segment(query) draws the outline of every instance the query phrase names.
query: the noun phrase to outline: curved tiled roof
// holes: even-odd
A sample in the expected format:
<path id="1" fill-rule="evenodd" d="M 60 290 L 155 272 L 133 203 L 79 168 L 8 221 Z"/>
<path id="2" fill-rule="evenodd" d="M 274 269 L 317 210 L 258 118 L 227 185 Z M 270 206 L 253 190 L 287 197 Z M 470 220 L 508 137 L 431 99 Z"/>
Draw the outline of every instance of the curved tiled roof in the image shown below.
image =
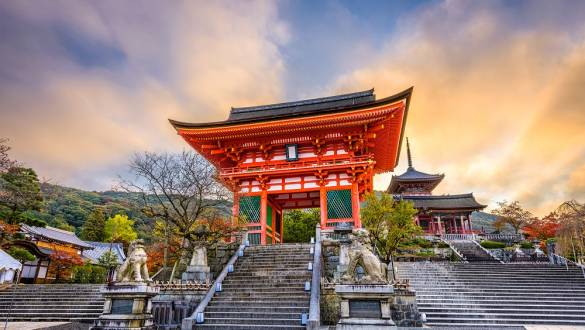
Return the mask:
<path id="1" fill-rule="evenodd" d="M 366 91 L 312 99 L 274 104 L 248 107 L 232 108 L 228 117 L 228 121 L 247 119 L 259 119 L 267 117 L 271 117 L 285 115 L 291 115 L 297 113 L 304 113 L 308 111 L 312 111 L 358 105 L 375 101 L 374 89 Z"/>
<path id="2" fill-rule="evenodd" d="M 479 210 L 484 208 L 487 206 L 477 202 L 471 192 L 467 194 L 449 195 L 427 195 L 413 196 L 411 195 L 398 197 L 407 201 L 411 201 L 414 203 L 414 207 L 418 209 L 441 210 L 456 209 Z"/>
<path id="3" fill-rule="evenodd" d="M 215 127 L 219 127 L 231 124 L 240 124 L 279 119 L 319 115 L 327 113 L 333 113 L 350 111 L 366 107 L 377 106 L 392 103 L 406 98 L 408 104 L 413 91 L 413 87 L 410 88 L 394 95 L 380 99 L 376 99 L 373 89 L 366 91 L 352 93 L 320 98 L 289 102 L 266 105 L 248 107 L 232 108 L 229 116 L 227 120 L 214 122 L 202 123 L 194 123 L 182 122 L 170 119 L 168 120 L 175 129 L 204 128 Z"/>
<path id="4" fill-rule="evenodd" d="M 49 240 L 57 241 L 62 243 L 71 244 L 79 247 L 92 249 L 93 247 L 87 243 L 78 238 L 75 233 L 60 229 L 48 226 L 46 227 L 39 227 L 22 224 L 20 229 L 27 234 L 39 236 Z"/>
<path id="5" fill-rule="evenodd" d="M 93 246 L 93 250 L 87 250 L 83 251 L 82 256 L 86 258 L 91 260 L 92 263 L 97 263 L 99 258 L 105 253 L 111 250 L 117 256 L 118 262 L 120 265 L 126 258 L 124 251 L 122 243 L 113 243 L 97 242 L 85 241 L 92 246 Z"/>

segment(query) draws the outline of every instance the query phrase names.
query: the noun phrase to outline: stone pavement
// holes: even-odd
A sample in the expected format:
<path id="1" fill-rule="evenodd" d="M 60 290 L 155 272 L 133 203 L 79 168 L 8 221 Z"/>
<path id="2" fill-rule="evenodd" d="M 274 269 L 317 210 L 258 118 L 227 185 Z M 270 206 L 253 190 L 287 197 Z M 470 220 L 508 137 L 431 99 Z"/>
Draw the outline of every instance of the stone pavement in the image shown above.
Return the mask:
<path id="1" fill-rule="evenodd" d="M 6 330 L 37 330 L 41 329 L 50 330 L 86 330 L 90 328 L 90 324 L 79 323 L 65 322 L 9 322 Z M 5 323 L 1 321 L 0 326 L 0 330 L 4 330 Z"/>

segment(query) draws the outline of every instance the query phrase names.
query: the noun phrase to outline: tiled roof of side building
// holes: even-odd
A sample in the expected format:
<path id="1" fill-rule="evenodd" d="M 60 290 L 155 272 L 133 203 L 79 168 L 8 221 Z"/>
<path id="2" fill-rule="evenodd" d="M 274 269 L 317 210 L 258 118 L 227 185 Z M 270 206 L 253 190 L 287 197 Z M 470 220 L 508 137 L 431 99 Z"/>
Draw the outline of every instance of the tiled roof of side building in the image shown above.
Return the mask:
<path id="1" fill-rule="evenodd" d="M 90 260 L 94 263 L 97 263 L 100 257 L 107 252 L 111 250 L 116 255 L 118 259 L 118 263 L 121 264 L 126 258 L 123 248 L 122 243 L 111 243 L 97 242 L 85 241 L 95 248 L 92 250 L 84 250 L 82 256 Z"/>
<path id="2" fill-rule="evenodd" d="M 449 195 L 419 195 L 402 196 L 402 200 L 412 201 L 416 209 L 436 209 L 438 210 L 457 209 L 481 210 L 487 206 L 477 202 L 472 193 L 467 194 Z"/>
<path id="3" fill-rule="evenodd" d="M 48 226 L 46 227 L 39 227 L 22 224 L 21 226 L 21 230 L 28 234 L 35 235 L 42 237 L 46 239 L 74 245 L 82 248 L 89 249 L 94 248 L 89 244 L 83 241 L 76 236 L 75 233 L 60 229 Z"/>

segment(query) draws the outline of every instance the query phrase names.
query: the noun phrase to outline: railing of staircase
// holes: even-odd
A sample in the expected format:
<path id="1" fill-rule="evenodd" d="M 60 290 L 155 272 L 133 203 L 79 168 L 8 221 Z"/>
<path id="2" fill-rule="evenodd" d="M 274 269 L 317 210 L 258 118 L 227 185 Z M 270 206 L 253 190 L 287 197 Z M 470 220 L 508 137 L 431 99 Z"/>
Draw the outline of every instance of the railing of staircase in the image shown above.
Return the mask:
<path id="1" fill-rule="evenodd" d="M 213 283 L 204 297 L 198 305 L 190 317 L 183 319 L 181 329 L 184 330 L 192 330 L 195 323 L 204 323 L 204 311 L 207 306 L 213 297 L 218 288 L 221 284 L 229 272 L 230 266 L 233 267 L 239 256 L 244 254 L 242 253 L 246 247 L 248 243 L 248 234 L 244 232 L 242 239 L 242 243 L 239 247 L 234 255 L 230 259 L 224 267 L 219 275 Z"/>
<path id="2" fill-rule="evenodd" d="M 463 263 L 468 263 L 468 262 L 464 256 L 446 239 L 447 238 L 441 237 L 441 241 L 442 241 L 448 245 L 451 249 L 460 259 Z"/>
<path id="3" fill-rule="evenodd" d="M 307 325 L 307 329 L 312 330 L 320 328 L 320 291 L 321 269 L 321 232 L 320 225 L 317 223 L 315 235 L 315 242 L 313 252 L 313 261 L 311 285 L 310 299 L 309 316 Z"/>
<path id="4" fill-rule="evenodd" d="M 493 258 L 503 264 L 505 263 L 504 261 L 500 259 L 500 258 L 490 251 L 482 246 L 479 242 L 475 241 L 472 242 L 485 252 Z"/>
<path id="5" fill-rule="evenodd" d="M 585 279 L 585 265 L 583 265 L 579 263 L 577 263 L 564 257 L 553 253 L 552 256 L 554 264 L 561 264 L 567 266 L 570 264 L 571 264 L 580 268 L 583 274 L 583 275 Z"/>

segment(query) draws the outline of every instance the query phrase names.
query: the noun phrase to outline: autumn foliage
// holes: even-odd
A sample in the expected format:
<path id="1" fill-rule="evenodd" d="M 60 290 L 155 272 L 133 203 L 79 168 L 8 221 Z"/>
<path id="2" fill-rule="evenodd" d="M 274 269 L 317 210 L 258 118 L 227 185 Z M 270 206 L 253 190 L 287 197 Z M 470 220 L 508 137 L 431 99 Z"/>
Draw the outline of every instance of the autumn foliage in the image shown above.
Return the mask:
<path id="1" fill-rule="evenodd" d="M 529 239 L 537 239 L 543 241 L 549 238 L 555 237 L 560 226 L 558 219 L 553 213 L 541 219 L 537 218 L 532 219 L 522 230 Z"/>
<path id="2" fill-rule="evenodd" d="M 55 246 L 52 253 L 49 255 L 50 260 L 50 266 L 49 270 L 50 276 L 53 276 L 57 282 L 61 280 L 72 278 L 71 277 L 72 266 L 78 266 L 83 265 L 83 261 L 80 256 L 66 252 L 61 250 Z"/>

